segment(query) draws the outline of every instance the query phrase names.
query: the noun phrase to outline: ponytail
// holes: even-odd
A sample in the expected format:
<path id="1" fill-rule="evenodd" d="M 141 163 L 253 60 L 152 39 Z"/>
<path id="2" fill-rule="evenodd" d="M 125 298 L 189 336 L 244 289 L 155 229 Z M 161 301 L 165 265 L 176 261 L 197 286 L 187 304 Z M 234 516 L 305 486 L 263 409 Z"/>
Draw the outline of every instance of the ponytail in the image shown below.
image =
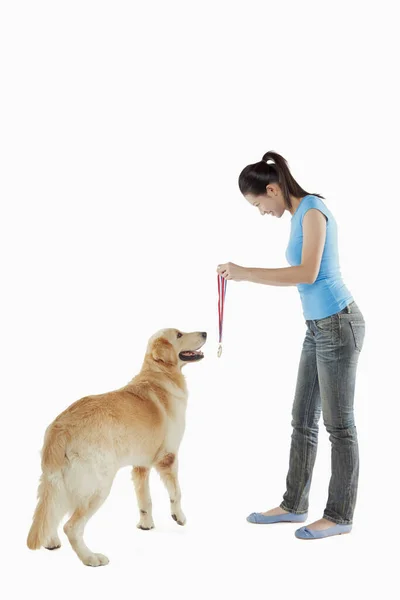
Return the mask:
<path id="1" fill-rule="evenodd" d="M 286 160 L 276 152 L 269 151 L 263 155 L 262 160 L 254 164 L 251 164 L 244 168 L 240 174 L 238 182 L 240 191 L 243 195 L 250 194 L 257 196 L 265 194 L 267 186 L 273 183 L 278 183 L 281 190 L 288 209 L 293 207 L 289 196 L 301 197 L 309 195 L 296 181 L 291 174 Z M 318 194 L 312 194 L 323 199 L 325 198 Z"/>

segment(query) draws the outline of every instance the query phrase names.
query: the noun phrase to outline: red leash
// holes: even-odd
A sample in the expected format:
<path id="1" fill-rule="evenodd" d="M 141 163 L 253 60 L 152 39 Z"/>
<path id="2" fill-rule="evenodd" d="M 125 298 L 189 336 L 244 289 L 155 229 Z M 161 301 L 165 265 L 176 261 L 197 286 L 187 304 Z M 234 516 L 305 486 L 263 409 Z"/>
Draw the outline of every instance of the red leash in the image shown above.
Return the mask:
<path id="1" fill-rule="evenodd" d="M 220 357 L 222 353 L 222 333 L 223 327 L 224 305 L 226 292 L 227 280 L 219 274 L 217 274 L 218 282 L 218 305 L 219 327 L 219 343 L 217 356 Z"/>

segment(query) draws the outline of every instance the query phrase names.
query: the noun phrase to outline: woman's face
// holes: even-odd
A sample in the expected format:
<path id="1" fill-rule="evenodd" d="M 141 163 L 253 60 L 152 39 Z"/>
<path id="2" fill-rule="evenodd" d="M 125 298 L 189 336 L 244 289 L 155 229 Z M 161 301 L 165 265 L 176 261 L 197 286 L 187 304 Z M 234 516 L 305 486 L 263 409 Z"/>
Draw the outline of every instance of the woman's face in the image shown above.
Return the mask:
<path id="1" fill-rule="evenodd" d="M 284 199 L 280 188 L 276 185 L 270 185 L 272 186 L 267 186 L 265 194 L 257 196 L 251 194 L 247 194 L 244 196 L 246 200 L 260 211 L 261 215 L 268 214 L 280 218 L 284 214 L 286 207 Z"/>

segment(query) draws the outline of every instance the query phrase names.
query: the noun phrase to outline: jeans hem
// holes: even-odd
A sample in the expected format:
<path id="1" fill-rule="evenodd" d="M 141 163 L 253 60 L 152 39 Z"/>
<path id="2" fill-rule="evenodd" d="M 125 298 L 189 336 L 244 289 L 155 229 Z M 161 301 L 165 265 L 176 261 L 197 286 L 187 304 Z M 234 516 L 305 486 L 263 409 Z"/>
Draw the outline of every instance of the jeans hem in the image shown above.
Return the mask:
<path id="1" fill-rule="evenodd" d="M 293 510 L 288 507 L 282 502 L 279 507 L 285 510 L 294 514 L 304 514 L 308 512 L 308 510 L 304 510 L 300 511 L 296 510 Z"/>
<path id="2" fill-rule="evenodd" d="M 352 525 L 353 523 L 353 521 L 351 520 L 347 520 L 333 517 L 328 514 L 324 512 L 323 517 L 324 518 L 337 524 L 342 525 Z"/>

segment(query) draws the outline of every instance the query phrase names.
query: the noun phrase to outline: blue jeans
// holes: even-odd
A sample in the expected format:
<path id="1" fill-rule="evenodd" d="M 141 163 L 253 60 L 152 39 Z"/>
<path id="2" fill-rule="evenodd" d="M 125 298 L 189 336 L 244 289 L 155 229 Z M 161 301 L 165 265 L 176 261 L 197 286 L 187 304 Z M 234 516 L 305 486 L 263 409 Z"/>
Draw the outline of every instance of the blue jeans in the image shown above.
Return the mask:
<path id="1" fill-rule="evenodd" d="M 300 360 L 295 396 L 292 412 L 292 434 L 289 465 L 286 483 L 286 491 L 280 506 L 287 511 L 299 514 L 307 512 L 310 487 L 317 450 L 318 430 L 318 423 L 322 409 L 324 424 L 330 435 L 331 447 L 331 477 L 329 485 L 328 499 L 323 517 L 339 524 L 352 524 L 357 495 L 359 468 L 358 444 L 353 409 L 357 362 L 363 343 L 365 331 L 364 317 L 354 301 L 340 312 L 324 319 L 306 321 L 307 329 Z"/>

